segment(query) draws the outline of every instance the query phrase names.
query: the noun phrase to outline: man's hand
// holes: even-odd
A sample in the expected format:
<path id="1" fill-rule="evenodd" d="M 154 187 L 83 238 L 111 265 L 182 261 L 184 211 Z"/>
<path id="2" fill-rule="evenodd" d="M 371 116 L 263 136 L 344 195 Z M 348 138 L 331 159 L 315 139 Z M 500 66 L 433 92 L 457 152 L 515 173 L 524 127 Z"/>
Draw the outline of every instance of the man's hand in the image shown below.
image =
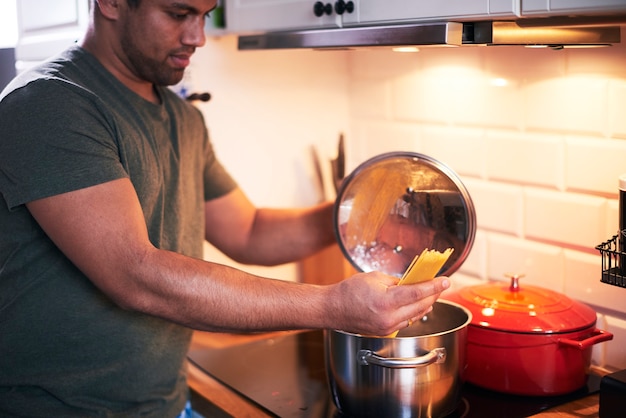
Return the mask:
<path id="1" fill-rule="evenodd" d="M 370 273 L 360 273 L 334 285 L 331 294 L 330 302 L 332 305 L 331 312 L 338 312 L 338 317 L 334 319 L 339 329 L 345 331 L 367 335 L 387 335 L 399 329 L 406 327 L 409 320 L 413 322 L 421 318 L 431 310 L 434 303 L 443 291 L 450 286 L 449 279 L 445 277 L 439 277 L 427 282 L 415 284 L 399 286 L 396 278 L 376 272 Z"/>

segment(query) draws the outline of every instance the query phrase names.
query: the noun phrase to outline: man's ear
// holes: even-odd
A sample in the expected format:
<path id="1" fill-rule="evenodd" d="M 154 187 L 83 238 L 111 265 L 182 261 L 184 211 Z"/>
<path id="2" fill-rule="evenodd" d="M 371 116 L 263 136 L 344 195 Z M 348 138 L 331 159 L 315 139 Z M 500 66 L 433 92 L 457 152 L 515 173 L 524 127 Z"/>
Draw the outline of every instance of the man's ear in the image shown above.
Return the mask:
<path id="1" fill-rule="evenodd" d="M 124 5 L 120 5 L 120 0 L 95 0 L 95 6 L 104 17 L 108 19 L 115 20 L 119 17 L 120 10 L 120 6 L 124 7 Z"/>

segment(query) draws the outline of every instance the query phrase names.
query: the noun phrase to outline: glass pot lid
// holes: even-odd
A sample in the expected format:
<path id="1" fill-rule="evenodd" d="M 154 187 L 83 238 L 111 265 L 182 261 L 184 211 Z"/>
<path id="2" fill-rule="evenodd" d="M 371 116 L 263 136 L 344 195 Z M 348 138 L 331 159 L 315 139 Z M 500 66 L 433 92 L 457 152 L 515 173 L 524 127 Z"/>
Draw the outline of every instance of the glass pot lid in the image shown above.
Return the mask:
<path id="1" fill-rule="evenodd" d="M 450 275 L 459 268 L 469 254 L 475 237 L 476 223 L 475 210 L 468 191 L 455 173 L 441 162 L 422 154 L 407 152 L 393 152 L 376 156 L 364 162 L 345 178 L 338 193 L 334 210 L 334 225 L 338 243 L 344 254 L 357 270 L 366 272 L 380 271 L 400 278 L 415 256 L 427 248 L 442 251 L 451 247 L 455 250 L 438 275 Z"/>

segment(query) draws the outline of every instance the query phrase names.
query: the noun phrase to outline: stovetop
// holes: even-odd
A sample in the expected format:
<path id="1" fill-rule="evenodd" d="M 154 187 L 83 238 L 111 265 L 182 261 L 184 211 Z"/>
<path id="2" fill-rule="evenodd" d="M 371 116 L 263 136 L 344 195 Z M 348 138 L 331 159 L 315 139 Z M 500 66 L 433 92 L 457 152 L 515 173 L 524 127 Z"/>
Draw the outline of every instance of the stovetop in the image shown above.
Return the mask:
<path id="1" fill-rule="evenodd" d="M 232 347 L 217 349 L 192 349 L 188 354 L 189 361 L 206 373 L 253 402 L 268 414 L 280 417 L 321 418 L 343 418 L 333 404 L 328 386 L 324 361 L 323 331 L 309 331 L 270 338 Z M 546 397 L 530 397 L 504 394 L 483 389 L 467 383 L 463 386 L 461 402 L 456 410 L 447 418 L 521 418 L 531 416 L 549 408 L 581 398 L 599 390 L 600 377 L 589 376 L 586 387 L 567 395 Z"/>

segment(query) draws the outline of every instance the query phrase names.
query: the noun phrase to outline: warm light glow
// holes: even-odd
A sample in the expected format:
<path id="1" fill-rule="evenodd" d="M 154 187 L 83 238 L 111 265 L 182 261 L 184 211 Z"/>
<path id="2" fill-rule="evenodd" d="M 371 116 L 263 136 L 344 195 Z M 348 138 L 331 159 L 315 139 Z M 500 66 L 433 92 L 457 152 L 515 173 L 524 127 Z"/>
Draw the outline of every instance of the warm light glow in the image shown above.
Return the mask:
<path id="1" fill-rule="evenodd" d="M 535 45 L 523 45 L 527 48 L 534 48 L 539 49 L 544 48 L 542 49 L 549 48 L 554 50 L 569 49 L 595 48 L 611 47 L 611 44 L 582 44 L 576 45 L 578 44 L 566 45 L 542 45 L 539 44 Z"/>
<path id="2" fill-rule="evenodd" d="M 496 310 L 490 307 L 485 307 L 487 308 L 483 308 L 481 312 L 483 316 L 491 317 L 494 316 Z"/>
<path id="3" fill-rule="evenodd" d="M 491 84 L 494 86 L 499 87 L 503 87 L 507 85 L 508 85 L 508 80 L 507 80 L 503 78 L 494 78 L 491 80 Z"/>
<path id="4" fill-rule="evenodd" d="M 403 47 L 397 47 L 391 49 L 395 52 L 419 52 L 419 48 L 412 46 L 407 46 Z"/>
<path id="5" fill-rule="evenodd" d="M 594 45 L 589 44 L 585 45 L 586 44 L 582 44 L 580 45 L 563 45 L 564 50 L 565 49 L 574 49 L 595 48 L 600 48 L 611 47 L 614 45 L 610 44 L 592 44 Z"/>

